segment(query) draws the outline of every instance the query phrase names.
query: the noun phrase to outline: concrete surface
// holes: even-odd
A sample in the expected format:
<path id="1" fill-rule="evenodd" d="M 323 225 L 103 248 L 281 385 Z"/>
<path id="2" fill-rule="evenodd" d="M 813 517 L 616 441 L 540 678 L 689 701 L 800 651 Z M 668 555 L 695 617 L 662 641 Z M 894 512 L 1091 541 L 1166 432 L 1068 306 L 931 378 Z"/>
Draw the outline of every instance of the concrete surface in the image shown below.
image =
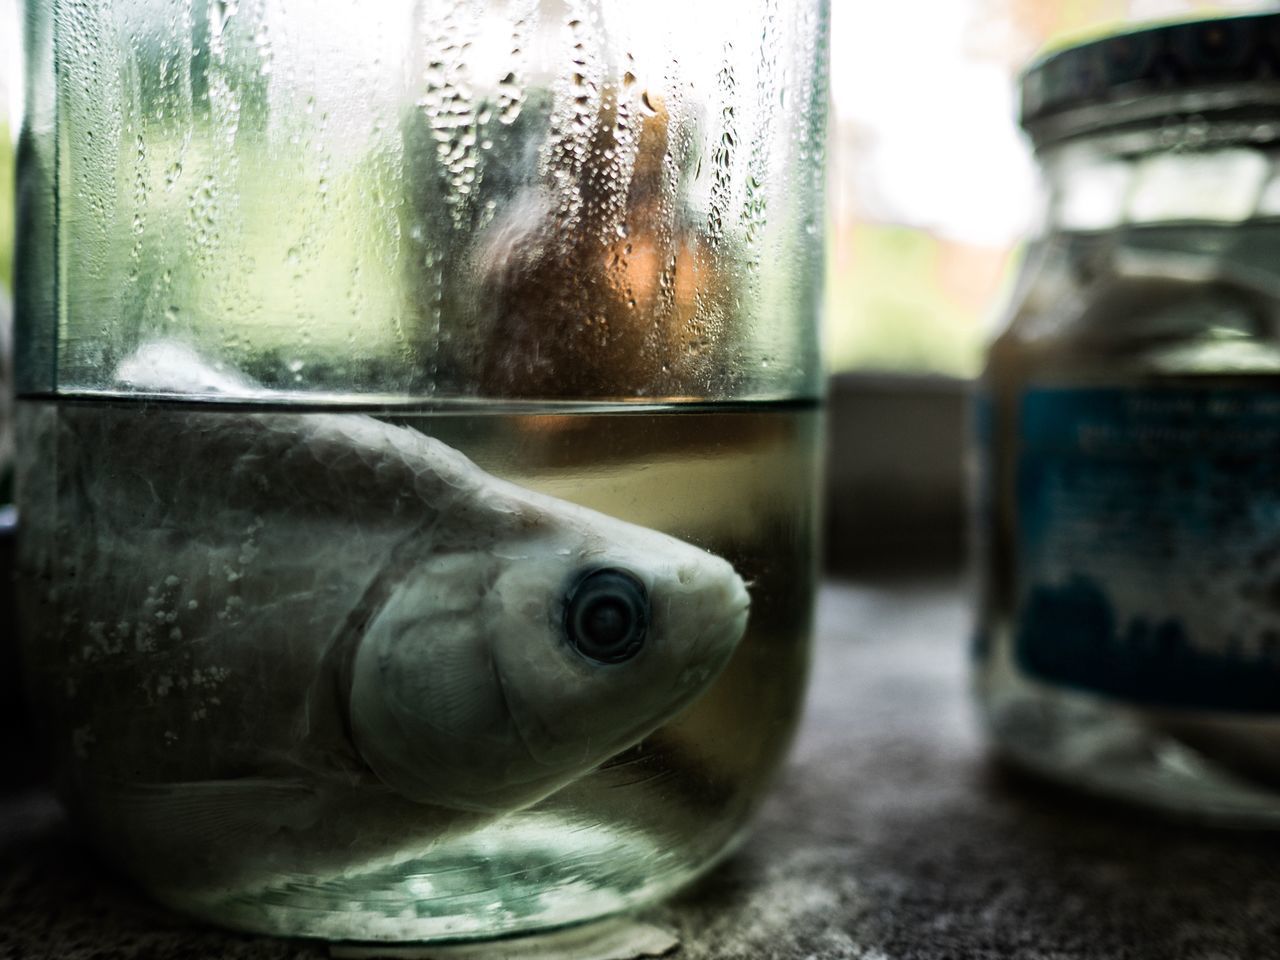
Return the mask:
<path id="1" fill-rule="evenodd" d="M 808 711 L 790 762 L 744 848 L 693 890 L 640 918 L 680 939 L 679 956 L 691 960 L 838 958 L 873 960 L 981 960 L 988 958 L 1132 960 L 1263 960 L 1280 956 L 1280 837 L 1170 825 L 1144 812 L 1118 808 L 1024 781 L 990 762 L 973 725 L 963 683 L 967 612 L 954 584 L 878 586 L 844 584 L 823 590 L 814 677 Z M 151 907 L 82 852 L 47 792 L 26 786 L 0 795 L 0 957 L 119 958 L 215 957 L 240 958 L 326 957 L 325 944 L 268 940 L 194 927 Z"/>

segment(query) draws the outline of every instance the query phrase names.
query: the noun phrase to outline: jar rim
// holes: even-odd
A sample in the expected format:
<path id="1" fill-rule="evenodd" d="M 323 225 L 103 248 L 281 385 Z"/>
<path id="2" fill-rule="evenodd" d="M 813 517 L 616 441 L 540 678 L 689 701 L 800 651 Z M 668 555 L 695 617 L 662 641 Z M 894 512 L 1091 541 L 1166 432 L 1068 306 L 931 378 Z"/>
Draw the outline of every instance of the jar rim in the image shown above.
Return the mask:
<path id="1" fill-rule="evenodd" d="M 1025 69 L 1020 80 L 1020 123 L 1036 141 L 1040 140 L 1047 126 L 1052 131 L 1082 112 L 1105 107 L 1106 118 L 1092 118 L 1091 126 L 1144 122 L 1174 113 L 1237 108 L 1245 105 L 1280 109 L 1280 12 L 1217 17 L 1157 25 L 1107 36 L 1048 54 Z"/>
<path id="2" fill-rule="evenodd" d="M 1163 147 L 1176 146 L 1185 149 L 1202 149 L 1231 144 L 1260 145 L 1280 141 L 1280 77 L 1271 80 L 1135 95 L 1117 96 L 1107 101 L 1082 104 L 1023 122 L 1022 126 L 1038 151 L 1085 138 L 1131 135 L 1137 137 L 1158 135 Z"/>

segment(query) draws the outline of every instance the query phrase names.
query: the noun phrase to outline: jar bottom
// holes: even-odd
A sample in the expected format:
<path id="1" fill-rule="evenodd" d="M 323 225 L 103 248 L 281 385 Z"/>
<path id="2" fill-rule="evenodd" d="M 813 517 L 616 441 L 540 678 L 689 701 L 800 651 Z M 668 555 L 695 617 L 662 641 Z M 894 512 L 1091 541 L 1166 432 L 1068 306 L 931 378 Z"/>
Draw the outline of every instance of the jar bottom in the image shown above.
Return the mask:
<path id="1" fill-rule="evenodd" d="M 487 829 L 406 858 L 335 876 L 284 875 L 253 891 L 241 891 L 229 896 L 214 893 L 152 889 L 151 894 L 165 905 L 195 918 L 252 933 L 342 941 L 401 942 L 476 940 L 531 934 L 595 920 L 659 900 L 710 868 L 712 861 L 692 861 L 643 833 L 592 826 L 551 814 L 531 813 L 514 815 Z"/>
<path id="2" fill-rule="evenodd" d="M 981 709 L 990 738 L 1004 758 L 1036 775 L 1095 795 L 1155 809 L 1175 818 L 1243 828 L 1280 829 L 1280 718 L 1249 719 L 1219 713 L 1147 709 L 1093 695 L 1006 677 L 999 690 L 982 692 Z"/>

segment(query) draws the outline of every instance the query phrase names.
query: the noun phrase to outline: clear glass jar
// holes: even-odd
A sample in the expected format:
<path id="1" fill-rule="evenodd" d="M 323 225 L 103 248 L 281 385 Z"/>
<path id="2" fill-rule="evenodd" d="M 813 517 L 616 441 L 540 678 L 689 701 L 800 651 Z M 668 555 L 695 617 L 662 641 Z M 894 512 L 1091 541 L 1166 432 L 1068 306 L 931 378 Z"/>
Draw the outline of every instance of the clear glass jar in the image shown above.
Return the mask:
<path id="1" fill-rule="evenodd" d="M 721 4 L 302 0 L 111 0 L 96 4 L 30 3 L 17 305 L 22 605 L 26 679 L 68 806 L 90 840 L 162 902 L 221 924 L 274 933 L 375 941 L 486 937 L 577 922 L 653 900 L 703 872 L 737 840 L 786 748 L 803 698 L 812 596 L 821 378 L 818 341 L 827 21 L 826 0 Z"/>
<path id="2" fill-rule="evenodd" d="M 975 663 L 977 690 L 989 732 L 1001 752 L 1025 767 L 1074 786 L 1195 817 L 1238 823 L 1280 826 L 1280 223 L 1280 88 L 1269 65 L 1280 52 L 1280 17 L 1264 15 L 1157 28 L 1068 50 L 1032 68 L 1024 79 L 1024 124 L 1034 140 L 1048 190 L 1043 230 L 1028 246 L 1005 329 L 991 346 L 976 412 L 981 583 Z"/>

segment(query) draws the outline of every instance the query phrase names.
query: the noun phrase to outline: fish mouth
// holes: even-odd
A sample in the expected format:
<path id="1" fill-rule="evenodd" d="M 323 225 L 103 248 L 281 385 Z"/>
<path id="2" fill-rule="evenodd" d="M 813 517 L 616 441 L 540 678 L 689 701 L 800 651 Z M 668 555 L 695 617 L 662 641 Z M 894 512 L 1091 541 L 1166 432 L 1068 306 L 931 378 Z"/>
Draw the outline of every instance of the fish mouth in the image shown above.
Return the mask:
<path id="1" fill-rule="evenodd" d="M 724 619 L 722 628 L 718 631 L 717 644 L 721 649 L 715 660 L 715 668 L 717 673 L 724 668 L 737 650 L 746 634 L 750 619 L 750 604 L 741 604 Z"/>
<path id="2" fill-rule="evenodd" d="M 730 611 L 728 619 L 734 626 L 733 632 L 735 645 L 745 633 L 749 620 L 751 604 L 751 597 L 748 587 L 740 577 L 735 576 L 727 589 L 728 599 L 727 605 Z"/>
<path id="3" fill-rule="evenodd" d="M 680 691 L 674 700 L 681 701 L 697 697 L 719 677 L 736 653 L 747 631 L 750 615 L 750 595 L 740 578 L 735 576 L 722 586 L 723 594 L 711 608 L 717 612 L 707 611 L 698 627 L 696 652 L 690 662 L 681 673 L 673 691 Z"/>

